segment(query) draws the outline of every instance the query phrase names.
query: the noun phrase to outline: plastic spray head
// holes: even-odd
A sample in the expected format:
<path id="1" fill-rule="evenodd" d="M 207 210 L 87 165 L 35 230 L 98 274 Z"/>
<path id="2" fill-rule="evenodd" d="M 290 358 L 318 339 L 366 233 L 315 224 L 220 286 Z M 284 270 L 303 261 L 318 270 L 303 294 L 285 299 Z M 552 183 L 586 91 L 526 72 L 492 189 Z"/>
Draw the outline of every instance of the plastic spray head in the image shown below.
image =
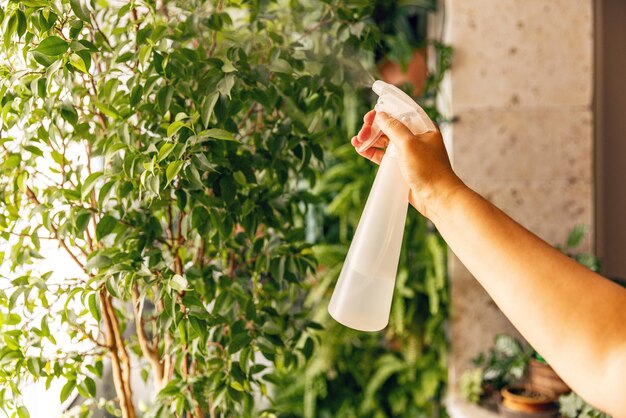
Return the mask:
<path id="1" fill-rule="evenodd" d="M 377 331 L 383 329 L 388 323 L 407 212 L 409 188 L 403 177 L 398 164 L 397 153 L 390 144 L 383 158 L 354 236 L 328 307 L 329 312 L 333 318 L 345 326 L 362 331 Z M 386 112 L 403 122 L 415 134 L 434 129 L 434 125 L 422 109 L 407 95 L 395 87 L 381 81 L 376 81 L 372 88 L 380 96 L 375 110 Z M 362 149 L 366 149 L 374 144 L 380 135 L 378 124 L 374 123 L 372 134 Z"/>
<path id="2" fill-rule="evenodd" d="M 372 84 L 372 89 L 379 97 L 375 108 L 376 112 L 385 112 L 399 120 L 416 134 L 436 129 L 434 125 L 422 108 L 416 103 L 406 94 L 398 88 L 381 80 L 377 80 Z M 376 116 L 372 125 L 370 137 L 361 144 L 357 151 L 362 152 L 373 146 L 382 134 L 378 120 L 378 116 Z"/>

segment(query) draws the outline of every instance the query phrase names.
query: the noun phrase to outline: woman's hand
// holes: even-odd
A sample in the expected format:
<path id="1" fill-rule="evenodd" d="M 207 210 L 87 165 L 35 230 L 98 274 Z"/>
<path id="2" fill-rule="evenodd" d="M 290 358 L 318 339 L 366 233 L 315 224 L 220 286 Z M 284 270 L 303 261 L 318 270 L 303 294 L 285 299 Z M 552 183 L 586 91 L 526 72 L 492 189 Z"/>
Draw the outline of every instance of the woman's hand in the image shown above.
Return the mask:
<path id="1" fill-rule="evenodd" d="M 439 130 L 414 135 L 403 123 L 384 113 L 379 113 L 377 121 L 383 133 L 374 145 L 359 154 L 380 165 L 385 149 L 391 142 L 397 149 L 399 155 L 398 159 L 403 176 L 410 188 L 409 202 L 423 215 L 432 219 L 436 215 L 437 207 L 457 189 L 465 186 L 453 171 Z M 357 149 L 369 138 L 372 132 L 372 124 L 377 112 L 373 110 L 364 115 L 364 123 L 357 136 L 353 137 L 351 143 Z"/>

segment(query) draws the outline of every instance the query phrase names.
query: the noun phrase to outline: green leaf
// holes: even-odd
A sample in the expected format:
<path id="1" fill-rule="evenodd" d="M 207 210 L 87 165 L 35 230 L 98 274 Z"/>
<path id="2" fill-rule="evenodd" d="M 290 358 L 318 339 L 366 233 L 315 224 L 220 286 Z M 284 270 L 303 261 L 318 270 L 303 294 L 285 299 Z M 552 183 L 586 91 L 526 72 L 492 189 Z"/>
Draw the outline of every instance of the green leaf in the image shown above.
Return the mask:
<path id="1" fill-rule="evenodd" d="M 186 346 L 188 342 L 188 334 L 187 325 L 188 321 L 184 320 L 183 320 L 178 323 L 178 328 L 180 339 L 184 347 L 185 346 Z"/>
<path id="2" fill-rule="evenodd" d="M 571 230 L 568 236 L 566 244 L 567 248 L 571 249 L 579 246 L 583 239 L 586 233 L 586 229 L 584 225 L 578 225 Z"/>
<path id="3" fill-rule="evenodd" d="M 187 126 L 187 124 L 183 121 L 175 121 L 168 126 L 167 131 L 167 136 L 170 137 L 174 135 L 179 130 L 183 127 Z"/>
<path id="4" fill-rule="evenodd" d="M 85 199 L 90 193 L 93 189 L 97 181 L 103 174 L 103 172 L 96 172 L 94 173 L 93 173 L 87 177 L 82 185 L 81 190 L 81 199 L 85 200 Z"/>
<path id="5" fill-rule="evenodd" d="M 174 90 L 172 86 L 165 86 L 160 89 L 157 94 L 157 103 L 160 109 L 165 114 L 169 109 Z"/>
<path id="6" fill-rule="evenodd" d="M 186 279 L 182 276 L 178 274 L 176 274 L 170 279 L 169 283 L 170 287 L 175 290 L 180 292 L 187 289 L 188 283 Z"/>
<path id="7" fill-rule="evenodd" d="M 233 134 L 229 132 L 222 129 L 214 128 L 213 129 L 209 129 L 201 132 L 201 136 L 203 136 L 216 139 L 229 141 L 233 141 L 237 142 Z"/>
<path id="8" fill-rule="evenodd" d="M 100 190 L 98 194 L 98 200 L 97 198 L 99 208 L 102 208 L 103 206 L 104 201 L 112 188 L 116 183 L 116 181 L 115 180 L 111 180 L 103 185 Z"/>
<path id="9" fill-rule="evenodd" d="M 65 120 L 73 126 L 75 126 L 78 120 L 78 115 L 74 107 L 69 103 L 64 103 L 60 105 L 60 111 L 61 115 L 63 118 Z"/>
<path id="10" fill-rule="evenodd" d="M 275 60 L 270 64 L 269 69 L 274 72 L 281 73 L 290 74 L 294 71 L 290 64 L 285 60 L 280 58 Z"/>
<path id="11" fill-rule="evenodd" d="M 41 149 L 34 145 L 27 145 L 23 147 L 25 148 L 24 149 L 29 152 L 36 156 L 43 156 L 43 152 Z"/>
<path id="12" fill-rule="evenodd" d="M 251 339 L 250 335 L 246 332 L 244 332 L 235 335 L 228 346 L 228 350 L 230 354 L 236 353 L 237 352 L 250 343 Z"/>
<path id="13" fill-rule="evenodd" d="M 96 269 L 107 267 L 111 265 L 112 261 L 110 258 L 106 256 L 101 254 L 97 254 L 88 260 L 85 266 L 86 271 L 87 270 Z"/>
<path id="14" fill-rule="evenodd" d="M 126 62 L 132 59 L 135 54 L 134 52 L 129 51 L 127 52 L 122 54 L 117 57 L 115 61 L 117 63 L 121 63 Z"/>
<path id="15" fill-rule="evenodd" d="M 513 337 L 509 335 L 505 334 L 500 334 L 496 336 L 495 343 L 495 349 L 499 352 L 509 357 L 513 357 L 522 353 L 522 348 L 519 342 Z"/>
<path id="16" fill-rule="evenodd" d="M 241 383 L 238 382 L 233 380 L 230 384 L 230 387 L 236 390 L 236 391 L 243 392 L 244 390 L 244 389 Z"/>
<path id="17" fill-rule="evenodd" d="M 18 154 L 11 154 L 2 164 L 3 169 L 8 170 L 14 169 L 20 165 L 21 161 L 21 156 Z"/>
<path id="18" fill-rule="evenodd" d="M 7 49 L 11 46 L 12 42 L 12 37 L 13 35 L 17 29 L 18 22 L 17 21 L 17 17 L 14 13 L 13 15 L 11 15 L 7 23 L 6 28 L 3 34 L 4 38 L 4 43 L 5 49 Z"/>
<path id="19" fill-rule="evenodd" d="M 67 51 L 69 44 L 65 41 L 59 37 L 55 36 L 51 36 L 44 39 L 33 51 L 38 52 L 44 55 L 49 56 L 55 56 L 60 55 Z"/>
<path id="20" fill-rule="evenodd" d="M 58 17 L 54 12 L 48 11 L 44 12 L 43 10 L 39 12 L 39 24 L 41 28 L 41 31 L 48 31 L 54 24 L 57 21 Z M 47 17 L 46 15 L 47 12 Z"/>
<path id="21" fill-rule="evenodd" d="M 58 60 L 58 57 L 50 57 L 44 54 L 35 51 L 31 51 L 34 60 L 38 63 L 45 67 L 48 67 Z"/>
<path id="22" fill-rule="evenodd" d="M 102 113 L 114 119 L 118 119 L 122 116 L 112 107 L 106 104 L 97 102 L 95 105 Z"/>
<path id="23" fill-rule="evenodd" d="M 170 183 L 176 176 L 180 171 L 184 163 L 183 161 L 174 161 L 170 163 L 169 163 L 166 170 L 166 178 L 168 183 Z"/>
<path id="24" fill-rule="evenodd" d="M 222 72 L 227 73 L 234 72 L 238 70 L 233 66 L 232 61 L 226 60 L 222 66 Z"/>
<path id="25" fill-rule="evenodd" d="M 70 55 L 70 64 L 75 68 L 84 73 L 88 73 L 88 69 L 86 64 L 82 57 L 75 53 L 74 53 Z"/>
<path id="26" fill-rule="evenodd" d="M 235 79 L 234 75 L 232 74 L 227 74 L 224 78 L 220 80 L 217 86 L 218 91 L 223 94 L 231 98 L 231 91 L 234 85 Z"/>
<path id="27" fill-rule="evenodd" d="M 100 240 L 112 232 L 115 227 L 118 221 L 113 217 L 109 215 L 104 215 L 97 224 L 96 229 L 96 239 Z"/>
<path id="28" fill-rule="evenodd" d="M 74 223 L 76 228 L 76 232 L 77 234 L 81 234 L 87 229 L 89 222 L 91 219 L 92 214 L 90 211 L 86 210 L 82 210 L 76 217 Z"/>
<path id="29" fill-rule="evenodd" d="M 66 401 L 74 389 L 76 385 L 76 381 L 74 380 L 68 380 L 61 390 L 60 395 L 60 402 L 62 403 Z"/>
<path id="30" fill-rule="evenodd" d="M 139 84 L 135 86 L 134 86 L 131 92 L 129 102 L 130 106 L 134 108 L 140 101 L 142 97 L 143 93 L 143 87 Z"/>
<path id="31" fill-rule="evenodd" d="M 86 22 L 90 22 L 90 18 L 88 9 L 87 8 L 85 4 L 84 6 L 80 0 L 70 0 L 70 3 L 72 10 L 77 17 L 82 20 Z"/>
<path id="32" fill-rule="evenodd" d="M 16 12 L 17 18 L 17 32 L 18 38 L 21 38 L 24 34 L 26 30 L 27 25 L 26 18 L 24 14 L 19 8 Z"/>
<path id="33" fill-rule="evenodd" d="M 201 117 L 203 125 L 206 129 L 209 125 L 210 121 L 215 106 L 219 97 L 219 92 L 216 92 L 211 95 L 204 97 L 201 108 Z"/>
<path id="34" fill-rule="evenodd" d="M 88 298 L 88 304 L 89 310 L 91 314 L 94 319 L 99 322 L 101 320 L 101 316 L 100 311 L 98 308 L 97 301 L 97 297 L 96 293 L 91 293 Z"/>
<path id="35" fill-rule="evenodd" d="M 226 176 L 221 179 L 219 183 L 220 189 L 220 195 L 224 200 L 228 204 L 232 204 L 235 199 L 237 190 L 237 186 L 232 177 Z"/>
<path id="36" fill-rule="evenodd" d="M 311 337 L 307 337 L 307 338 L 304 345 L 302 349 L 302 352 L 307 359 L 308 359 L 312 356 L 314 347 L 314 343 L 312 338 Z"/>
<path id="37" fill-rule="evenodd" d="M 25 406 L 21 406 L 17 408 L 17 410 L 18 418 L 30 418 L 30 415 L 28 410 Z"/>
<path id="38" fill-rule="evenodd" d="M 87 389 L 88 393 L 92 398 L 96 396 L 96 384 L 94 380 L 90 377 L 86 376 L 84 382 L 85 386 Z"/>
<path id="39" fill-rule="evenodd" d="M 173 150 L 174 149 L 176 144 L 168 142 L 167 142 L 163 144 L 159 150 L 158 154 L 157 159 L 159 162 L 166 158 Z"/>
<path id="40" fill-rule="evenodd" d="M 36 8 L 40 7 L 49 6 L 49 0 L 22 0 L 18 3 L 20 3 L 27 7 L 31 7 Z"/>

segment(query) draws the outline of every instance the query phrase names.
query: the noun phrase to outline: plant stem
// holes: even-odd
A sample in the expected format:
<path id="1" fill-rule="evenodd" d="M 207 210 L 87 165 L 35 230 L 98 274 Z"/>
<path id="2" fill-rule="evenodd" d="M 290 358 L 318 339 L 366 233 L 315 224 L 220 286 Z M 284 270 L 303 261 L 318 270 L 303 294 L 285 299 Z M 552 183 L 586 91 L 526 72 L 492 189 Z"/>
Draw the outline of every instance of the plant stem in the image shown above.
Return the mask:
<path id="1" fill-rule="evenodd" d="M 125 387 L 125 383 L 122 374 L 121 361 L 118 352 L 117 342 L 114 331 L 114 324 L 111 318 L 115 313 L 110 311 L 109 304 L 107 303 L 108 295 L 103 287 L 99 292 L 107 333 L 107 345 L 111 347 L 110 351 L 111 355 L 114 385 L 119 399 L 120 407 L 122 414 L 122 418 L 134 418 L 135 414 L 134 407 L 132 403 L 132 399 L 128 399 L 128 392 Z"/>
<path id="2" fill-rule="evenodd" d="M 124 341 L 120 333 L 119 321 L 115 313 L 115 309 L 112 304 L 112 300 L 111 296 L 107 294 L 105 298 L 104 297 L 108 313 L 112 326 L 111 330 L 119 353 L 120 365 L 123 373 L 122 376 L 127 403 L 129 404 L 129 418 L 135 418 L 135 413 L 132 401 L 131 372 L 130 361 L 125 345 Z"/>
<path id="3" fill-rule="evenodd" d="M 148 337 L 145 331 L 145 327 L 140 306 L 140 296 L 137 284 L 135 284 L 132 289 L 133 306 L 134 312 L 137 336 L 140 347 L 144 355 L 149 360 L 154 374 L 155 384 L 155 389 L 158 393 L 163 388 L 163 378 L 164 366 L 161 362 L 158 352 L 158 346 L 154 343 L 151 345 Z"/>
<path id="4" fill-rule="evenodd" d="M 210 58 L 214 53 L 217 46 L 217 32 L 218 31 L 214 30 L 212 35 L 211 44 L 208 54 Z M 218 2 L 216 8 L 216 13 L 220 13 L 222 11 L 223 5 L 223 0 L 218 0 Z"/>
<path id="5" fill-rule="evenodd" d="M 59 243 L 64 249 L 68 254 L 81 269 L 86 272 L 85 268 L 85 264 L 80 261 L 77 257 L 70 249 L 62 238 L 58 235 L 58 229 L 50 222 L 50 227 L 54 233 L 54 237 L 57 239 Z M 27 196 L 31 202 L 37 205 L 41 205 L 40 201 L 39 201 L 34 192 L 30 187 L 27 187 L 26 192 Z"/>

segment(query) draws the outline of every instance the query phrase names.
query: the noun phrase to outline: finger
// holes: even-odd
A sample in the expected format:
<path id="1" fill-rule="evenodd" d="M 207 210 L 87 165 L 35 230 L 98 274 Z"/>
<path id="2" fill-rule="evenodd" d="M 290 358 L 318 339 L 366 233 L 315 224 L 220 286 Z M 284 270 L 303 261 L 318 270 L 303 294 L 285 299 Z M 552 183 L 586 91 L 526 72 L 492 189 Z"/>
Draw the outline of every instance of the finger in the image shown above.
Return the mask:
<path id="1" fill-rule="evenodd" d="M 400 145 L 407 141 L 411 140 L 413 136 L 412 132 L 401 122 L 384 112 L 379 112 L 377 120 L 379 124 L 380 128 L 386 135 L 390 140 L 394 144 Z"/>
<path id="2" fill-rule="evenodd" d="M 380 164 L 384 155 L 384 150 L 372 147 L 361 152 L 357 151 L 360 155 L 372 161 L 377 164 Z"/>
<path id="3" fill-rule="evenodd" d="M 371 125 L 373 122 L 375 118 L 376 112 L 375 110 L 371 110 L 364 115 L 363 120 L 364 123 L 367 124 Z"/>
<path id="4" fill-rule="evenodd" d="M 372 131 L 372 125 L 370 124 L 364 124 L 359 132 L 357 136 L 359 141 L 363 142 L 370 138 Z"/>

